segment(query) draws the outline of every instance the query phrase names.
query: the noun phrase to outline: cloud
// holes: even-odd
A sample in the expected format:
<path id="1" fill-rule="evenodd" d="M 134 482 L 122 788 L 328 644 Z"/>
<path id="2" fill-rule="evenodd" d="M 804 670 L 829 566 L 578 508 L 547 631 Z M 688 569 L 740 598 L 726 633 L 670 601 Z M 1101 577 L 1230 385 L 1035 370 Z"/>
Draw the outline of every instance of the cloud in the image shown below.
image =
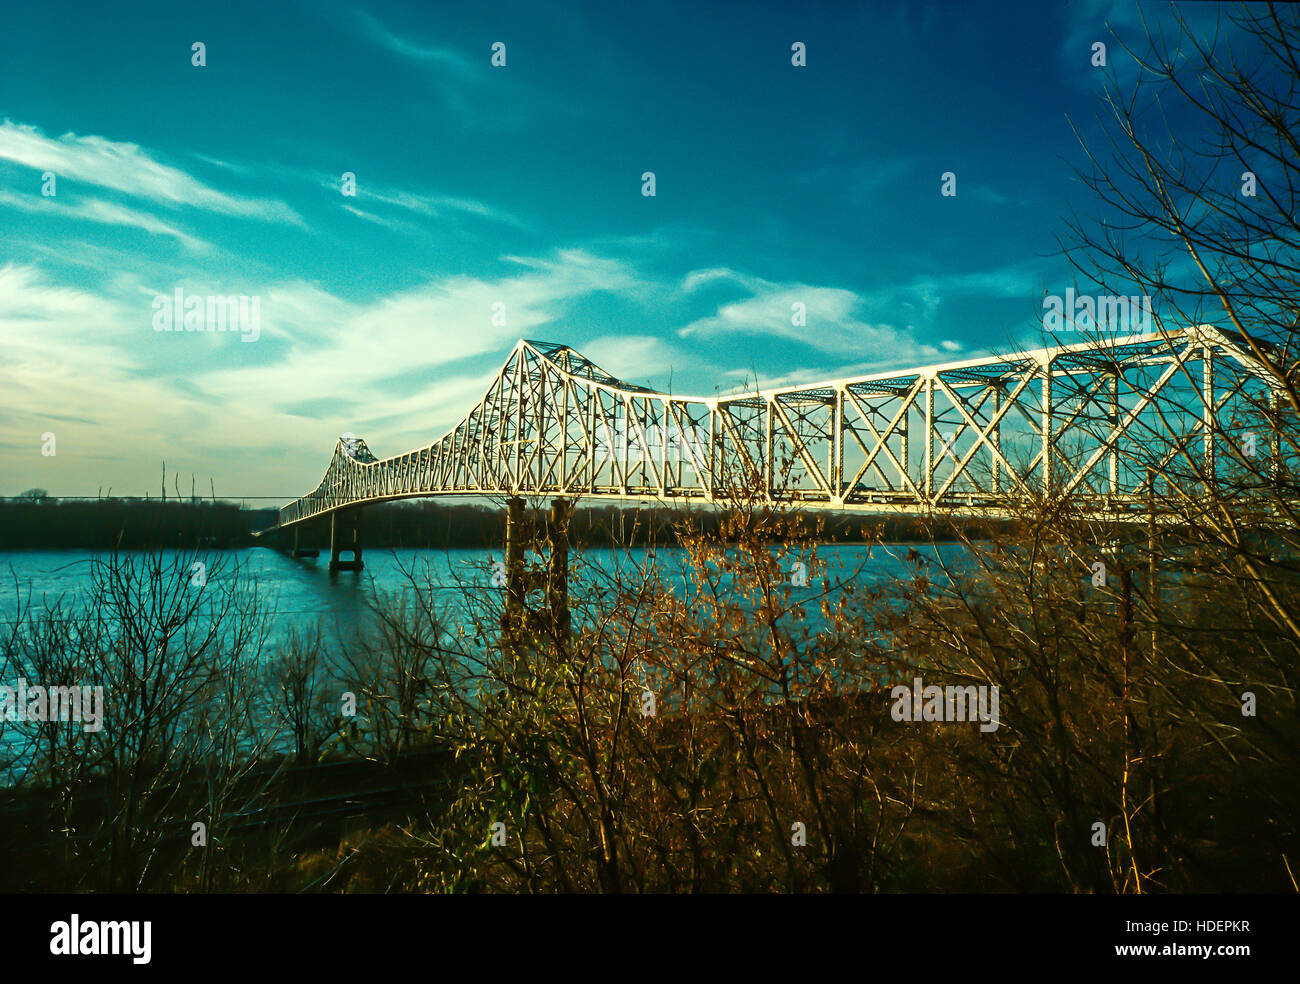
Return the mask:
<path id="1" fill-rule="evenodd" d="M 1163 37 L 1168 44 L 1167 51 L 1176 65 L 1191 57 L 1191 45 L 1178 43 L 1179 31 L 1177 23 L 1180 19 L 1195 36 L 1203 40 L 1213 37 L 1226 20 L 1220 4 L 1138 4 L 1128 0 L 1075 0 L 1065 7 L 1065 34 L 1060 57 L 1074 70 L 1071 76 L 1076 82 L 1102 84 L 1116 79 L 1124 90 L 1138 81 L 1140 74 L 1136 60 L 1125 48 L 1144 58 L 1149 52 L 1148 36 Z M 1092 65 L 1092 45 L 1098 41 L 1106 45 L 1107 66 L 1103 69 Z"/>
<path id="2" fill-rule="evenodd" d="M 835 195 L 842 195 L 853 204 L 867 204 L 900 185 L 915 181 L 922 164 L 914 158 L 896 158 L 889 160 L 848 163 L 831 163 L 794 173 L 791 180 L 803 187 L 825 188 Z"/>
<path id="3" fill-rule="evenodd" d="M 339 432 L 348 429 L 365 436 L 382 455 L 425 445 L 449 428 L 482 396 L 489 381 L 518 337 L 573 336 L 562 324 L 572 304 L 597 293 L 629 290 L 638 280 L 625 264 L 575 249 L 543 257 L 509 257 L 498 277 L 445 277 L 366 302 L 347 301 L 314 284 L 205 283 L 187 276 L 181 284 L 188 293 L 248 294 L 260 297 L 260 341 L 248 346 L 223 333 L 157 333 L 151 329 L 150 296 L 170 293 L 177 283 L 157 273 L 147 282 L 129 276 L 106 286 L 113 296 L 56 284 L 38 267 L 10 263 L 0 268 L 0 444 L 6 450 L 6 484 L 37 485 L 70 494 L 112 485 L 119 491 L 141 492 L 140 474 L 166 459 L 169 469 L 210 475 L 214 467 L 243 494 L 297 494 L 311 487 Z M 60 457 L 41 462 L 37 437 L 48 428 L 58 434 Z M 293 474 L 292 487 L 257 488 L 254 478 Z M 494 304 L 504 304 L 505 324 L 493 324 Z M 163 414 L 142 411 L 142 407 L 167 407 Z"/>
<path id="4" fill-rule="evenodd" d="M 963 193 L 969 195 L 979 201 L 996 206 L 1003 206 L 1012 204 L 1027 205 L 1027 201 L 1022 199 L 1014 200 L 999 192 L 985 185 L 974 185 L 963 189 Z"/>
<path id="5" fill-rule="evenodd" d="M 479 40 L 472 56 L 466 48 L 415 39 L 388 26 L 369 13 L 357 10 L 357 17 L 363 36 L 382 49 L 397 56 L 427 75 L 432 97 L 438 99 L 454 116 L 459 125 L 468 129 L 500 132 L 504 128 L 552 126 L 558 119 L 591 110 L 593 103 L 590 91 L 576 88 L 563 92 L 553 91 L 535 77 L 526 85 L 495 85 L 488 38 Z M 572 32 L 581 29 L 581 19 L 570 16 L 564 27 L 574 42 Z M 602 55 L 593 41 L 589 46 L 598 49 L 588 54 Z"/>
<path id="6" fill-rule="evenodd" d="M 689 352 L 658 336 L 628 333 L 613 335 L 603 335 L 583 342 L 579 349 L 583 355 L 598 365 L 608 373 L 628 383 L 681 395 L 680 388 L 672 385 L 673 378 L 688 369 L 692 379 L 711 374 L 714 370 L 696 354 Z M 706 394 L 691 392 L 687 396 L 702 396 Z"/>
<path id="7" fill-rule="evenodd" d="M 0 204 L 31 213 L 82 219 L 99 223 L 135 227 L 154 234 L 172 237 L 190 249 L 197 251 L 207 249 L 208 244 L 151 215 L 99 199 L 84 199 L 65 202 L 59 199 L 20 195 L 0 188 Z"/>
<path id="8" fill-rule="evenodd" d="M 107 485 L 138 492 L 141 470 L 165 458 L 169 470 L 216 473 L 242 494 L 301 494 L 315 482 L 340 431 L 360 433 L 380 456 L 424 446 L 453 426 L 478 399 L 518 337 L 568 341 L 608 371 L 630 382 L 693 396 L 713 395 L 716 385 L 752 387 L 755 370 L 713 365 L 707 346 L 685 343 L 733 332 L 756 331 L 777 340 L 799 341 L 854 365 L 838 369 L 777 367 L 784 378 L 757 380 L 765 387 L 868 372 L 885 365 L 921 365 L 948 360 L 962 347 L 924 332 L 874 321 L 866 312 L 880 299 L 835 287 L 776 283 L 721 267 L 690 272 L 680 284 L 649 279 L 629 262 L 577 248 L 539 256 L 505 256 L 495 276 L 446 276 L 365 301 L 343 299 L 321 285 L 305 282 L 208 284 L 190 274 L 174 282 L 165 271 L 106 284 L 111 297 L 56 285 L 39 268 L 10 264 L 0 269 L 0 391 L 6 411 L 0 445 L 17 449 L 47 428 L 80 452 L 57 465 L 80 476 L 63 480 L 66 493 Z M 179 282 L 188 293 L 250 294 L 260 297 L 260 342 L 249 346 L 222 334 L 154 333 L 148 297 L 171 291 Z M 619 304 L 642 294 L 653 310 L 665 303 L 698 303 L 703 290 L 726 289 L 741 295 L 668 338 L 648 331 L 585 333 L 570 321 L 579 312 L 602 309 L 611 293 Z M 60 480 L 14 450 L 12 482 L 53 488 Z M 989 272 L 947 282 L 966 290 L 1009 289 L 1012 283 Z M 790 325 L 790 305 L 796 298 L 808 305 L 807 327 Z M 496 304 L 504 305 L 505 324 L 493 323 Z M 165 415 L 141 413 L 141 406 L 169 408 Z M 198 425 L 216 414 L 221 426 Z"/>
<path id="9" fill-rule="evenodd" d="M 27 450 L 6 463 L 5 471 L 14 473 L 16 481 L 45 485 L 34 472 L 24 479 L 22 469 L 40 461 L 36 438 L 49 428 L 61 443 L 75 431 L 82 435 L 81 445 L 100 451 L 121 452 L 113 427 L 119 424 L 130 429 L 138 426 L 139 402 L 160 397 L 149 384 L 131 387 L 129 399 L 121 383 L 138 366 L 120 347 L 122 327 L 128 320 L 128 311 L 92 293 L 50 283 L 38 268 L 10 263 L 0 267 L 0 383 L 4 412 L 0 414 L 0 446 Z M 60 444 L 60 454 L 69 445 Z"/>
<path id="10" fill-rule="evenodd" d="M 78 136 L 70 132 L 57 139 L 46 137 L 34 126 L 19 124 L 6 119 L 0 126 L 0 158 L 43 172 L 51 171 L 61 180 L 71 180 L 110 189 L 172 207 L 187 206 L 229 215 L 306 226 L 300 216 L 286 204 L 275 200 L 240 197 L 214 189 L 181 170 L 157 161 L 136 144 L 117 142 L 98 136 Z"/>
<path id="11" fill-rule="evenodd" d="M 528 225 L 512 214 L 472 198 L 444 194 L 412 191 L 387 185 L 377 185 L 358 180 L 356 201 L 364 204 L 377 203 L 434 218 L 440 217 L 448 211 L 525 229 Z M 325 188 L 338 192 L 339 177 L 321 172 L 313 172 L 313 177 Z M 367 212 L 363 217 L 382 224 L 383 220 Z"/>
<path id="12" fill-rule="evenodd" d="M 345 211 L 362 219 L 394 231 L 412 232 L 416 230 L 409 223 L 397 220 L 377 216 L 348 204 L 343 205 Z"/>
<path id="13" fill-rule="evenodd" d="M 409 59 L 422 63 L 443 68 L 464 79 L 472 78 L 476 73 L 476 64 L 459 51 L 448 47 L 429 44 L 422 44 L 396 34 L 367 12 L 358 10 L 357 14 L 365 32 L 371 39 L 392 52 Z"/>
<path id="14" fill-rule="evenodd" d="M 106 311 L 102 300 L 94 295 L 71 288 L 47 284 L 38 268 L 8 262 L 0 270 L 0 325 L 12 327 L 17 324 L 44 332 L 52 330 L 65 331 L 70 321 L 92 322 L 105 317 L 111 318 L 111 312 Z M 15 344 L 20 344 L 22 339 L 12 338 Z"/>
<path id="15" fill-rule="evenodd" d="M 272 364 L 215 370 L 198 378 L 197 384 L 216 401 L 239 400 L 252 393 L 279 408 L 301 405 L 336 392 L 364 401 L 367 408 L 362 419 L 347 418 L 352 430 L 363 434 L 384 420 L 402 420 L 399 435 L 416 447 L 436 437 L 434 425 L 451 426 L 482 392 L 467 400 L 456 376 L 448 377 L 443 367 L 478 358 L 490 360 L 471 369 L 468 379 L 481 380 L 489 368 L 494 371 L 518 338 L 548 333 L 552 324 L 563 317 L 568 303 L 592 293 L 623 290 L 636 279 L 629 267 L 579 250 L 566 250 L 551 258 L 507 258 L 520 271 L 496 279 L 456 276 L 431 282 L 364 304 L 353 304 L 300 284 L 262 293 L 263 336 L 285 343 L 288 354 Z M 406 412 L 412 405 L 440 411 L 435 419 Z M 493 324 L 494 307 L 502 303 L 505 325 Z M 325 434 L 339 421 L 321 422 Z M 427 383 L 418 382 L 420 373 L 427 373 Z"/>
<path id="16" fill-rule="evenodd" d="M 941 278 L 922 278 L 905 288 L 890 288 L 862 295 L 847 289 L 795 283 L 779 284 L 724 268 L 692 272 L 683 281 L 683 290 L 689 293 L 711 283 L 727 283 L 750 295 L 721 305 L 714 314 L 698 319 L 678 331 L 682 337 L 709 338 L 724 334 L 749 333 L 801 343 L 825 353 L 842 356 L 849 353 L 869 356 L 872 364 L 888 361 L 894 364 L 921 363 L 939 354 L 935 345 L 921 342 L 914 327 L 897 328 L 894 321 L 873 320 L 890 308 L 895 318 L 905 309 L 899 300 L 905 296 L 910 297 L 910 308 L 932 315 L 946 292 L 960 293 L 964 290 L 1006 289 L 1008 285 L 991 274 Z M 803 324 L 796 323 L 796 305 L 802 305 Z"/>

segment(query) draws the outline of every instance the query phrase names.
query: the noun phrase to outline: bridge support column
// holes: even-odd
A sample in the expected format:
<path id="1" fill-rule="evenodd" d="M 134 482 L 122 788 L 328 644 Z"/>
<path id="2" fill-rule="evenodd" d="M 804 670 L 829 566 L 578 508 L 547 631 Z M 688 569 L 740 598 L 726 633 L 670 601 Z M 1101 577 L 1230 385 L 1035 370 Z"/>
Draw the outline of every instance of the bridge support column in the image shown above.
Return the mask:
<path id="1" fill-rule="evenodd" d="M 290 556 L 296 559 L 301 558 L 313 558 L 318 557 L 320 552 L 318 548 L 310 547 L 305 547 L 300 545 L 300 532 L 302 528 L 302 523 L 295 525 L 293 531 L 293 545 Z"/>
<path id="2" fill-rule="evenodd" d="M 359 571 L 363 569 L 360 523 L 361 509 L 355 508 L 331 513 L 330 528 L 331 559 L 329 566 L 330 573 L 341 570 Z M 350 559 L 342 560 L 340 555 L 344 553 L 350 554 Z"/>
<path id="3" fill-rule="evenodd" d="M 550 515 L 550 552 L 548 568 L 548 600 L 552 627 L 560 646 L 566 649 L 571 625 L 568 591 L 568 535 L 573 506 L 572 502 L 563 498 L 552 500 Z"/>
<path id="4" fill-rule="evenodd" d="M 525 533 L 524 528 L 524 499 L 517 497 L 507 499 L 506 546 L 506 602 L 502 620 L 504 629 L 508 632 L 518 625 L 521 620 L 525 594 L 523 554 Z"/>
<path id="5" fill-rule="evenodd" d="M 531 580 L 526 576 L 524 558 L 526 543 L 531 531 L 525 526 L 525 500 L 515 497 L 507 500 L 505 582 L 506 595 L 501 620 L 503 646 L 509 650 L 518 640 L 520 631 L 526 626 L 538 631 L 553 633 L 561 653 L 566 652 L 571 625 L 568 588 L 569 562 L 568 538 L 573 508 L 573 501 L 563 498 L 553 499 L 548 520 L 547 564 L 545 584 L 546 612 L 527 613 L 525 604 Z"/>

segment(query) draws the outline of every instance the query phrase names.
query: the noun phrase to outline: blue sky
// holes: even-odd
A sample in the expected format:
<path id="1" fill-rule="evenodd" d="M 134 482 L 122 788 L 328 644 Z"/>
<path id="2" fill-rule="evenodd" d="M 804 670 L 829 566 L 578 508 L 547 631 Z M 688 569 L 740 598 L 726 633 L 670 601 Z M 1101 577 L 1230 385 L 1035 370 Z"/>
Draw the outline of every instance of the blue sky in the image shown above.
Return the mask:
<path id="1" fill-rule="evenodd" d="M 1088 215 L 1094 206 L 1070 168 L 1081 156 L 1067 116 L 1091 133 L 1104 73 L 1090 65 L 1092 41 L 1138 38 L 1136 7 L 1106 0 L 744 5 L 273 3 L 78 5 L 6 9 L 0 52 L 0 495 L 39 485 L 58 495 L 155 491 L 161 463 L 223 496 L 293 497 L 315 487 L 340 432 L 357 432 L 381 457 L 430 443 L 460 419 L 519 336 L 567 342 L 622 378 L 694 396 L 733 391 L 755 377 L 764 385 L 971 357 L 1037 337 L 1042 296 L 1075 283 L 1055 241 L 1071 208 Z M 153 331 L 154 299 L 186 292 L 260 298 L 260 336 Z M 940 196 L 942 172 L 957 174 L 957 197 Z M 792 43 L 806 44 L 807 67 L 791 65 Z M 793 302 L 807 305 L 807 326 L 791 325 Z M 340 193 L 343 172 L 356 174 L 356 197 Z M 656 196 L 642 195 L 642 172 L 655 172 Z M 192 65 L 192 43 L 206 45 L 206 66 Z M 490 64 L 496 41 L 506 44 L 504 68 Z M 44 433 L 56 435 L 56 456 L 41 455 Z M 55 195 L 41 194 L 46 171 L 56 175 Z"/>

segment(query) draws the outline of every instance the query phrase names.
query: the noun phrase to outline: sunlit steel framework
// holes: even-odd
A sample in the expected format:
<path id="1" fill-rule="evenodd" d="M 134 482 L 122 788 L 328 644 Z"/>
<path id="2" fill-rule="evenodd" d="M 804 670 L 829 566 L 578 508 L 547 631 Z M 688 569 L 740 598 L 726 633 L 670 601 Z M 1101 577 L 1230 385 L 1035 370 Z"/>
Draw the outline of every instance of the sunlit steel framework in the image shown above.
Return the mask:
<path id="1" fill-rule="evenodd" d="M 1162 448 L 1163 463 L 1182 456 L 1201 480 L 1213 477 L 1224 408 L 1252 385 L 1267 392 L 1268 374 L 1239 336 L 1204 325 L 1156 334 L 1098 338 L 999 356 L 719 397 L 681 397 L 618 380 L 566 345 L 520 339 L 482 398 L 447 434 L 430 446 L 378 460 L 360 438 L 341 437 L 320 486 L 280 509 L 280 527 L 369 503 L 424 496 L 555 496 L 607 500 L 656 500 L 668 503 L 724 503 L 741 495 L 825 509 L 894 513 L 998 514 L 1017 499 L 1043 493 L 1073 496 L 1085 510 L 1111 515 L 1141 508 L 1152 448 Z"/>

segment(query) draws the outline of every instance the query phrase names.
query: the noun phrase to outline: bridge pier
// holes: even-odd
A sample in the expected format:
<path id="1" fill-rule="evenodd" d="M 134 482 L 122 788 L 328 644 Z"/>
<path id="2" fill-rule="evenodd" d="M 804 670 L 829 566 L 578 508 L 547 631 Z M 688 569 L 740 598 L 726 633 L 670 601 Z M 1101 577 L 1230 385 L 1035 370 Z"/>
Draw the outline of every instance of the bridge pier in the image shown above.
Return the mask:
<path id="1" fill-rule="evenodd" d="M 524 500 L 516 496 L 507 499 L 505 572 L 506 576 L 506 603 L 502 618 L 502 628 L 509 632 L 516 627 L 521 619 L 525 595 L 523 555 L 524 541 Z"/>
<path id="2" fill-rule="evenodd" d="M 563 646 L 567 641 L 571 626 L 568 586 L 568 537 L 573 507 L 571 500 L 559 498 L 552 501 L 548 523 L 546 583 L 546 612 L 542 622 Z M 506 598 L 501 622 L 504 635 L 508 639 L 523 626 L 525 618 L 525 602 L 529 587 L 525 571 L 524 553 L 528 531 L 525 527 L 525 501 L 517 496 L 507 499 L 505 579 Z"/>
<path id="3" fill-rule="evenodd" d="M 318 548 L 300 546 L 300 532 L 303 524 L 294 525 L 293 534 L 293 545 L 290 556 L 296 559 L 301 558 L 313 558 L 318 557 L 320 552 Z"/>
<path id="4" fill-rule="evenodd" d="M 330 540 L 331 556 L 329 567 L 331 573 L 341 570 L 358 571 L 363 569 L 360 523 L 361 512 L 359 508 L 331 512 L 330 527 Z M 339 559 L 342 553 L 350 553 L 350 559 L 346 560 Z"/>
<path id="5" fill-rule="evenodd" d="M 568 534 L 574 503 L 561 497 L 552 501 L 549 526 L 550 554 L 548 564 L 548 602 L 552 627 L 556 637 L 562 645 L 567 644 L 571 624 L 568 591 Z"/>

